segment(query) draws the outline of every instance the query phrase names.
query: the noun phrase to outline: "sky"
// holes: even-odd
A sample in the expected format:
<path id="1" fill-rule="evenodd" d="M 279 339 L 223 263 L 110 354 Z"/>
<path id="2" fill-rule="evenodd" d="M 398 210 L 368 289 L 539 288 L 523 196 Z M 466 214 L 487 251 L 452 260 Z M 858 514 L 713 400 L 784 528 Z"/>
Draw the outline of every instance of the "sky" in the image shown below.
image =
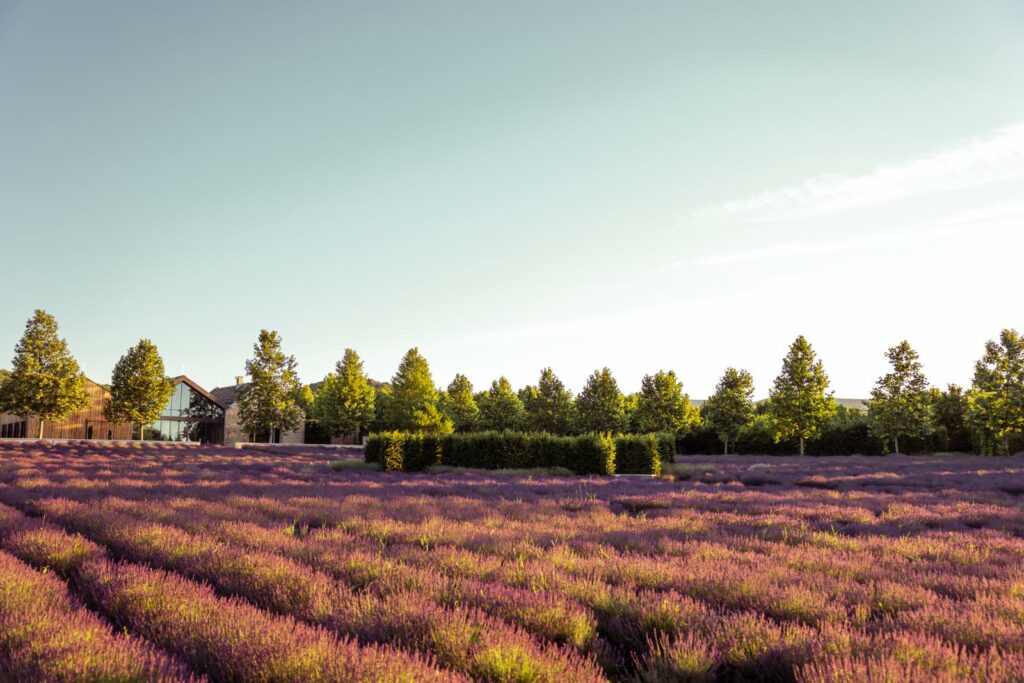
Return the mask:
<path id="1" fill-rule="evenodd" d="M 792 339 L 805 334 L 823 361 L 838 397 L 864 397 L 886 368 L 885 349 L 906 338 L 917 349 L 932 384 L 969 384 L 974 362 L 1003 327 L 1024 328 L 1024 2 L 1004 1 L 731 2 L 465 1 L 406 2 L 54 1 L 0 0 L 0 367 L 4 367 L 34 308 L 52 312 L 87 376 L 105 382 L 119 356 L 142 337 L 157 343 L 170 374 L 187 374 L 208 388 L 234 382 L 261 328 L 278 329 L 305 382 L 318 381 L 351 346 L 359 352 L 371 377 L 388 380 L 406 349 L 418 345 L 442 387 L 461 371 L 480 389 L 502 374 L 521 387 L 548 365 L 577 392 L 593 369 L 609 366 L 625 392 L 637 390 L 644 374 L 673 368 L 693 398 L 706 397 L 728 365 L 752 371 L 759 397 L 766 395 Z"/>

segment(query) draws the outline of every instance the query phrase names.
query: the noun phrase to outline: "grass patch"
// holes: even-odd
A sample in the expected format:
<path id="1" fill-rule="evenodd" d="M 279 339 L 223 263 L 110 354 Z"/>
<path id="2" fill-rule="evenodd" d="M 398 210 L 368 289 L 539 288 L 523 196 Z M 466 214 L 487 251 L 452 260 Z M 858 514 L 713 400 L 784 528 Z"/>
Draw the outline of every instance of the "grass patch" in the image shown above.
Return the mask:
<path id="1" fill-rule="evenodd" d="M 673 479 L 682 481 L 699 478 L 714 471 L 714 466 L 706 463 L 663 463 L 661 475 Z"/>

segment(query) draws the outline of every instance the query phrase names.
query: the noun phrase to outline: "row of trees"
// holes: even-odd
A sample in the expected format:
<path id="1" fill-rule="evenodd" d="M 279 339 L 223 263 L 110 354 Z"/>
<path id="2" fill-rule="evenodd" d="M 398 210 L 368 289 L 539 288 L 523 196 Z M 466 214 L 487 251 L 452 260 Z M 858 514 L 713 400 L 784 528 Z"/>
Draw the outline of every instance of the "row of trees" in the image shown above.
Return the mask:
<path id="1" fill-rule="evenodd" d="M 38 309 L 27 323 L 25 331 L 16 348 L 11 371 L 0 371 L 0 411 L 39 419 L 38 436 L 43 437 L 45 423 L 64 420 L 90 404 L 84 377 L 65 340 L 59 336 L 56 319 L 44 311 Z M 306 416 L 304 408 L 312 399 L 309 388 L 302 385 L 298 377 L 296 360 L 282 352 L 280 335 L 263 329 L 254 348 L 253 357 L 246 362 L 246 371 L 250 380 L 238 400 L 240 422 L 250 434 L 271 433 L 276 429 L 289 430 L 302 426 Z M 110 398 L 104 406 L 105 417 L 110 421 L 131 423 L 143 439 L 146 426 L 158 420 L 174 390 L 173 382 L 166 375 L 163 361 L 156 346 L 149 339 L 142 339 L 119 359 L 114 368 L 109 386 Z"/>
<path id="2" fill-rule="evenodd" d="M 729 367 L 710 399 L 701 407 L 702 423 L 720 437 L 727 451 L 738 436 L 768 428 L 776 442 L 795 439 L 803 455 L 806 442 L 820 436 L 825 428 L 847 429 L 862 421 L 871 435 L 899 454 L 901 439 L 936 444 L 953 451 L 973 448 L 983 454 L 1006 454 L 1024 445 L 1024 339 L 1015 330 L 1005 329 L 997 341 L 988 341 L 984 356 L 976 364 L 972 387 L 967 391 L 956 385 L 949 385 L 945 391 L 929 387 L 917 353 L 906 340 L 886 351 L 891 370 L 878 379 L 866 404 L 866 412 L 841 410 L 828 390 L 828 377 L 808 342 L 801 335 L 792 344 L 767 401 L 757 407 L 752 403 L 753 383 L 749 373 Z"/>
<path id="3" fill-rule="evenodd" d="M 967 392 L 952 384 L 945 392 L 929 387 L 917 354 L 906 340 L 886 352 L 892 370 L 878 380 L 864 412 L 841 410 L 834 399 L 823 364 L 803 335 L 791 344 L 766 401 L 755 404 L 753 379 L 747 370 L 727 368 L 715 390 L 699 410 L 694 407 L 673 370 L 644 376 L 639 393 L 624 395 L 608 367 L 594 372 L 576 397 L 548 367 L 542 370 L 537 383 L 516 391 L 506 377 L 498 377 L 485 391 L 476 391 L 467 377 L 458 373 L 444 391 L 437 388 L 427 361 L 416 347 L 407 352 L 389 383 L 371 381 L 358 354 L 349 348 L 323 381 L 306 387 L 299 380 L 295 358 L 283 352 L 280 334 L 263 329 L 245 366 L 250 380 L 239 398 L 239 419 L 250 434 L 293 430 L 307 422 L 323 437 L 387 430 L 440 433 L 498 430 L 539 431 L 562 435 L 595 432 L 628 433 L 668 432 L 683 437 L 702 431 L 715 433 L 726 451 L 753 428 L 777 442 L 793 442 L 801 453 L 831 425 L 863 419 L 870 434 L 899 452 L 901 440 L 916 440 L 942 429 L 948 445 L 994 455 L 1010 452 L 1024 433 L 1024 338 L 1009 328 L 987 344 L 984 355 L 976 364 L 972 387 Z M 60 420 L 87 404 L 83 375 L 57 331 L 56 321 L 43 311 L 36 311 L 15 351 L 11 372 L 0 374 L 0 411 L 39 416 L 41 421 Z M 157 420 L 173 389 L 157 349 L 149 340 L 141 340 L 118 361 L 111 380 L 107 417 L 141 426 Z"/>

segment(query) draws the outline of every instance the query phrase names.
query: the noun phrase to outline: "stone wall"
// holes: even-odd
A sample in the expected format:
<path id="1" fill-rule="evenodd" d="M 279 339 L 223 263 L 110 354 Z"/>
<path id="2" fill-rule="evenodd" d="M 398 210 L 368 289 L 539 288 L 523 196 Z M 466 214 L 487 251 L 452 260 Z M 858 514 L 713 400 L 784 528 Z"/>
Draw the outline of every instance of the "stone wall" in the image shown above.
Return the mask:
<path id="1" fill-rule="evenodd" d="M 224 444 L 229 445 L 250 442 L 250 435 L 245 432 L 240 423 L 239 419 L 238 402 L 231 405 L 225 412 L 224 427 Z M 280 443 L 289 444 L 304 444 L 304 426 L 300 426 L 297 430 L 282 433 Z"/>

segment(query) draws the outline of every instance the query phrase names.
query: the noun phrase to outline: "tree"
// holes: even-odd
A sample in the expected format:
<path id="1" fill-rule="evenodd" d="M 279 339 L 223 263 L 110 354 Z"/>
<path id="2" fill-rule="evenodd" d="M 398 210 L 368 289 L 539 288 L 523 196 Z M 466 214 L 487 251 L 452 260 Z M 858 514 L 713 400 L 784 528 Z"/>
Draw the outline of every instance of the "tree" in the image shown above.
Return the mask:
<path id="1" fill-rule="evenodd" d="M 625 401 L 610 370 L 606 367 L 591 374 L 576 401 L 580 430 L 587 432 L 621 432 L 626 428 Z"/>
<path id="2" fill-rule="evenodd" d="M 698 412 L 692 405 L 687 394 L 683 393 L 681 384 L 673 371 L 659 371 L 653 375 L 644 375 L 638 397 L 634 420 L 635 428 L 641 433 L 662 432 L 683 435 L 699 421 L 700 417 Z"/>
<path id="3" fill-rule="evenodd" d="M 439 394 L 433 382 L 427 361 L 419 352 L 418 348 L 414 347 L 405 354 L 396 373 L 392 379 L 387 405 L 386 420 L 397 429 L 429 433 L 450 433 L 453 429 L 452 421 L 438 410 Z"/>
<path id="4" fill-rule="evenodd" d="M 1009 436 L 1024 432 L 1024 338 L 1013 329 L 1003 329 L 998 343 L 991 341 L 987 342 L 984 356 L 976 363 L 972 387 L 968 394 L 968 423 L 978 431 L 982 454 L 1009 454 Z"/>
<path id="5" fill-rule="evenodd" d="M 814 437 L 825 423 L 836 411 L 836 405 L 831 393 L 827 392 L 829 381 L 822 364 L 805 338 L 801 334 L 792 344 L 783 362 L 782 370 L 770 392 L 769 413 L 776 440 L 799 438 L 799 454 L 804 456 L 806 440 Z"/>
<path id="6" fill-rule="evenodd" d="M 335 372 L 326 377 L 316 398 L 316 412 L 323 426 L 334 436 L 341 436 L 359 432 L 373 420 L 375 411 L 376 390 L 371 386 L 363 368 L 363 363 L 354 349 L 346 348 L 342 359 L 336 363 Z"/>
<path id="7" fill-rule="evenodd" d="M 640 394 L 637 392 L 628 393 L 623 395 L 623 411 L 624 415 L 623 422 L 623 431 L 633 433 L 639 433 L 643 431 L 640 427 L 637 420 L 638 416 L 638 408 L 640 400 Z"/>
<path id="8" fill-rule="evenodd" d="M 456 374 L 446 391 L 441 394 L 440 401 L 442 411 L 452 421 L 455 432 L 466 432 L 471 431 L 476 427 L 480 411 L 473 394 L 473 385 L 465 375 Z"/>
<path id="9" fill-rule="evenodd" d="M 570 434 L 574 429 L 576 418 L 576 411 L 572 392 L 567 389 L 551 368 L 547 367 L 542 370 L 536 387 L 528 387 L 519 394 L 527 411 L 527 425 L 530 430 L 562 435 Z"/>
<path id="10" fill-rule="evenodd" d="M 729 367 L 725 372 L 716 387 L 714 394 L 708 398 L 701 407 L 700 412 L 704 422 L 716 432 L 723 443 L 725 455 L 729 454 L 729 444 L 735 442 L 740 431 L 754 420 L 755 408 L 752 398 L 754 390 L 753 379 L 749 372 Z"/>
<path id="11" fill-rule="evenodd" d="M 156 346 L 149 339 L 142 339 L 119 359 L 113 371 L 110 388 L 111 397 L 105 407 L 105 415 L 111 422 L 127 422 L 139 427 L 139 440 L 144 440 L 145 427 L 159 419 L 163 410 L 174 391 L 174 383 L 166 377 L 164 364 Z"/>
<path id="12" fill-rule="evenodd" d="M 275 430 L 291 431 L 301 426 L 304 420 L 304 412 L 295 399 L 302 386 L 297 374 L 297 363 L 294 356 L 286 356 L 281 348 L 281 336 L 275 331 L 261 330 L 257 343 L 253 347 L 254 357 L 246 361 L 246 373 L 251 378 L 238 397 L 240 424 L 254 438 L 260 434 L 267 433 L 269 442 L 273 440 Z"/>
<path id="13" fill-rule="evenodd" d="M 55 319 L 43 310 L 36 310 L 26 325 L 24 334 L 15 349 L 11 372 L 4 386 L 4 410 L 24 417 L 37 416 L 40 422 L 38 437 L 42 438 L 45 421 L 60 421 L 89 405 L 89 399 L 85 389 L 85 379 L 77 362 L 69 351 L 66 341 L 58 336 L 58 327 Z"/>
<path id="14" fill-rule="evenodd" d="M 955 384 L 949 384 L 945 392 L 932 388 L 932 412 L 934 426 L 944 435 L 945 443 L 945 450 L 957 452 L 966 452 L 972 449 L 971 433 L 967 423 L 968 403 L 968 397 L 961 387 Z"/>
<path id="15" fill-rule="evenodd" d="M 297 404 L 303 411 L 307 419 L 312 417 L 315 411 L 315 400 L 316 398 L 311 385 L 301 385 L 295 393 L 294 398 Z"/>
<path id="16" fill-rule="evenodd" d="M 391 413 L 392 388 L 389 382 L 385 382 L 375 387 L 377 392 L 374 404 L 374 416 L 370 426 L 370 431 L 375 432 L 390 431 L 396 429 L 396 426 L 390 422 Z"/>
<path id="17" fill-rule="evenodd" d="M 892 371 L 879 378 L 868 402 L 868 411 L 871 433 L 884 441 L 892 438 L 895 453 L 899 453 L 899 436 L 912 438 L 926 434 L 930 430 L 931 406 L 927 380 L 924 376 L 917 352 L 913 350 L 907 340 L 887 350 L 887 356 L 892 367 Z"/>
<path id="18" fill-rule="evenodd" d="M 493 381 L 488 390 L 481 395 L 478 402 L 479 410 L 479 421 L 482 428 L 501 431 L 523 429 L 526 413 L 522 402 L 512 387 L 508 379 L 503 376 Z"/>
<path id="19" fill-rule="evenodd" d="M 11 372 L 5 369 L 0 369 L 0 412 L 4 412 L 5 408 L 4 396 L 5 386 L 10 377 Z"/>

